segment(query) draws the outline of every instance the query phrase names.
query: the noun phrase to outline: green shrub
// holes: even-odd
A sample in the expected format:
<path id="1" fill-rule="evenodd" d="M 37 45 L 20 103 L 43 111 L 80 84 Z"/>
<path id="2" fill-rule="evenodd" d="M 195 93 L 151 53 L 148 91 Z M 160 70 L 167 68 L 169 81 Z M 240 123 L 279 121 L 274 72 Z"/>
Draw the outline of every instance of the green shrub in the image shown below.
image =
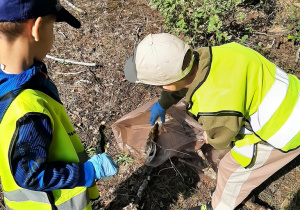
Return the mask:
<path id="1" fill-rule="evenodd" d="M 291 32 L 287 37 L 288 40 L 297 41 L 299 42 L 300 40 L 300 11 L 298 10 L 293 6 L 292 6 L 290 10 L 291 10 L 291 13 L 289 17 L 289 28 L 288 28 Z"/>
<path id="2" fill-rule="evenodd" d="M 230 0 L 226 1 L 222 0 L 151 0 L 149 4 L 153 6 L 164 16 L 165 30 L 171 31 L 177 35 L 183 35 L 189 39 L 185 40 L 192 44 L 202 42 L 210 43 L 214 45 L 219 43 L 223 43 L 231 39 L 232 35 L 228 32 L 227 25 L 233 19 L 238 5 L 243 2 L 249 2 L 249 0 Z"/>

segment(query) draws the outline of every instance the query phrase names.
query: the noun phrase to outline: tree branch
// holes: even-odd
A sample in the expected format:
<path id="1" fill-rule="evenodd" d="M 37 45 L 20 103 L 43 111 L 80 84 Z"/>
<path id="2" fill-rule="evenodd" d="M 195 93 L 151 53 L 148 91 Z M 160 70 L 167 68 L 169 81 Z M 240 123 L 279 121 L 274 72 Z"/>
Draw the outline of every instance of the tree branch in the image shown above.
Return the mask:
<path id="1" fill-rule="evenodd" d="M 296 64 L 297 64 L 299 60 L 300 50 L 300 46 L 296 53 L 296 59 L 295 60 Z"/>
<path id="2" fill-rule="evenodd" d="M 48 55 L 46 55 L 46 58 L 54 60 L 60 62 L 65 63 L 69 63 L 79 65 L 90 66 L 95 67 L 96 65 L 96 63 L 93 63 L 79 62 L 66 59 L 62 59 L 58 58 Z"/>
<path id="3" fill-rule="evenodd" d="M 66 0 L 61 0 L 64 2 L 70 7 L 75 10 L 81 13 L 85 12 L 81 9 L 79 8 L 78 8 L 74 5 Z"/>

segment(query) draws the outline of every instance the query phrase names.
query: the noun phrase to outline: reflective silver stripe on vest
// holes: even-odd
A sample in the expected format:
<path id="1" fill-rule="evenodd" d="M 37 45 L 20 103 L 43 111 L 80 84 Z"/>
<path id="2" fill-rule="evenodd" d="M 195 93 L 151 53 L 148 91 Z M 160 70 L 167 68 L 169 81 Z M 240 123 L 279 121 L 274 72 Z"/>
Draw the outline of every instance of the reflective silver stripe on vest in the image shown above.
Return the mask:
<path id="1" fill-rule="evenodd" d="M 77 195 L 71 199 L 57 206 L 58 210 L 81 210 L 85 208 L 86 208 L 89 203 L 90 200 L 89 199 L 88 192 L 86 191 L 83 192 Z"/>
<path id="2" fill-rule="evenodd" d="M 49 199 L 47 193 L 38 191 L 34 191 L 25 189 L 19 189 L 9 192 L 3 192 L 4 197 L 8 200 L 10 201 L 17 202 L 32 201 L 42 203 L 51 204 L 49 201 Z"/>
<path id="3" fill-rule="evenodd" d="M 279 107 L 283 101 L 286 95 L 289 85 L 289 81 L 288 74 L 278 67 L 276 67 L 275 81 L 270 90 L 269 90 L 267 94 L 258 108 L 257 112 L 252 115 L 251 115 L 249 120 L 251 124 L 253 131 L 259 131 L 271 118 Z"/>
<path id="4" fill-rule="evenodd" d="M 266 141 L 275 147 L 280 149 L 284 147 L 290 140 L 298 134 L 299 130 L 300 109 L 300 99 L 299 97 L 297 103 L 292 112 L 290 116 L 283 126 L 270 138 Z"/>
<path id="5" fill-rule="evenodd" d="M 238 153 L 244 156 L 252 159 L 253 158 L 254 150 L 254 145 L 246 145 L 248 146 L 240 147 L 235 146 L 231 149 Z"/>
<path id="6" fill-rule="evenodd" d="M 239 132 L 239 134 L 243 134 L 248 135 L 252 134 L 253 132 L 247 129 L 245 129 L 247 128 L 243 126 L 243 128 L 242 126 Z"/>
<path id="7" fill-rule="evenodd" d="M 249 120 L 251 125 L 254 132 L 258 131 L 267 123 L 277 110 L 285 98 L 288 90 L 289 85 L 289 81 L 288 74 L 278 67 L 276 67 L 275 81 L 271 88 L 262 102 L 259 107 L 257 112 L 250 116 Z M 300 117 L 300 95 L 297 102 L 297 103 L 293 110 L 291 114 L 283 126 L 271 137 L 266 141 L 277 149 L 282 149 L 290 140 L 298 134 L 299 130 L 299 126 L 297 122 Z M 245 134 L 249 134 L 253 133 L 242 127 L 240 133 Z"/>
<path id="8" fill-rule="evenodd" d="M 48 198 L 47 193 L 39 191 L 33 191 L 25 189 L 20 189 L 10 192 L 3 192 L 4 197 L 8 200 L 14 202 L 20 202 L 31 201 L 39 203 L 45 203 L 51 205 Z M 86 190 L 67 201 L 57 206 L 58 210 L 81 210 L 85 208 L 86 208 L 90 201 L 87 190 Z"/>

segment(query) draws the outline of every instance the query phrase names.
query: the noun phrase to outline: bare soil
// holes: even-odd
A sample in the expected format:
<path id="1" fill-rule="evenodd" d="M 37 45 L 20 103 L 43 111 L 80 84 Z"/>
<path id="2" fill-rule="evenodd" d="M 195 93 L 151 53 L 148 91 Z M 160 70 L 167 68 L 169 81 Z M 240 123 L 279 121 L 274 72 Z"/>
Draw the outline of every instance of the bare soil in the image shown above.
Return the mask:
<path id="1" fill-rule="evenodd" d="M 125 80 L 123 69 L 126 59 L 130 56 L 135 45 L 148 34 L 164 32 L 163 17 L 149 5 L 147 0 L 89 0 L 85 1 L 73 0 L 73 4 L 85 12 L 78 12 L 62 2 L 64 6 L 81 20 L 83 26 L 77 30 L 63 23 L 56 23 L 55 28 L 55 38 L 53 48 L 48 55 L 71 60 L 98 64 L 94 67 L 57 62 L 51 59 L 45 59 L 50 76 L 59 89 L 61 99 L 74 125 L 76 130 L 88 152 L 92 151 L 98 138 L 98 130 L 101 122 L 106 122 L 105 134 L 109 140 L 108 153 L 117 160 L 116 155 L 123 154 L 116 142 L 110 126 L 121 117 L 152 99 L 160 96 L 160 90 L 155 87 L 139 84 L 131 84 Z M 119 173 L 114 179 L 106 182 L 99 180 L 97 184 L 100 194 L 100 198 L 92 203 L 93 209 L 143 209 L 147 210 L 184 209 L 202 204 L 209 200 L 209 190 L 215 187 L 216 183 L 206 179 L 200 178 L 193 168 L 175 158 L 156 168 L 152 168 L 142 165 L 137 161 L 121 165 Z M 296 54 L 300 43 L 290 42 L 286 39 L 288 31 L 284 30 L 286 21 L 288 16 L 282 8 L 288 8 L 285 2 L 279 1 L 268 8 L 258 8 L 254 6 L 239 9 L 247 14 L 246 20 L 255 24 L 254 32 L 244 44 L 258 51 L 282 68 L 299 77 L 299 64 L 295 64 Z M 245 205 L 241 205 L 238 209 L 264 209 L 268 206 L 272 209 L 300 209 L 300 170 L 298 158 L 270 179 L 253 193 L 261 200 L 256 200 L 259 204 L 253 203 L 248 199 Z M 150 175 L 150 179 L 141 199 L 137 199 L 138 189 Z M 3 209 L 3 202 L 1 198 L 0 209 Z M 244 30 L 237 28 L 237 34 Z M 299 2 L 295 1 L 299 7 Z"/>

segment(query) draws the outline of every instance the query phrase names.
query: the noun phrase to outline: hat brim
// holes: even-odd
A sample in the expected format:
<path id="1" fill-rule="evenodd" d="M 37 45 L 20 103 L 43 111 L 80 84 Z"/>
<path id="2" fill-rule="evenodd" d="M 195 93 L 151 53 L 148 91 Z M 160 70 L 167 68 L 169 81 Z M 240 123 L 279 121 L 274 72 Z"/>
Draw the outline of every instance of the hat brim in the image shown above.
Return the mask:
<path id="1" fill-rule="evenodd" d="M 134 56 L 131 56 L 126 62 L 125 66 L 124 67 L 125 78 L 130 82 L 135 83 L 139 83 L 139 81 L 137 77 L 136 65 L 134 60 Z"/>
<path id="2" fill-rule="evenodd" d="M 72 27 L 76 28 L 80 28 L 81 26 L 81 25 L 80 21 L 76 19 L 73 15 L 68 12 L 65 8 L 61 7 L 59 10 L 58 12 L 57 10 L 56 17 L 56 22 L 65 22 L 72 26 Z"/>

